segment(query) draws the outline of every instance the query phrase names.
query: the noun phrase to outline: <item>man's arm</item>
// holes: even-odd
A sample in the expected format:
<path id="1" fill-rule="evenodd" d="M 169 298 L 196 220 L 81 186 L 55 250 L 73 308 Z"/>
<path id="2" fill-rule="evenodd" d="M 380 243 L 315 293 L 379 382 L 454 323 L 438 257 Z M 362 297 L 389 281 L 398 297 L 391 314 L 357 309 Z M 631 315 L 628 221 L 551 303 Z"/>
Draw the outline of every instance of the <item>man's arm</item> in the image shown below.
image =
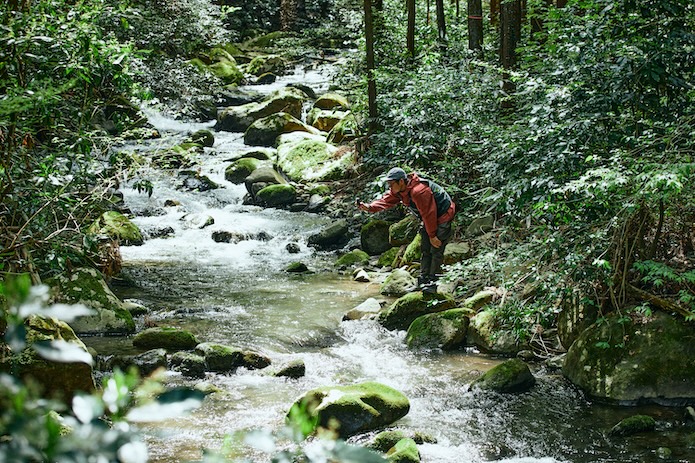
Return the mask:
<path id="1" fill-rule="evenodd" d="M 358 208 L 365 211 L 372 213 L 381 211 L 389 209 L 394 207 L 400 203 L 401 199 L 397 195 L 392 193 L 389 191 L 380 199 L 368 204 L 362 202 L 358 203 Z"/>

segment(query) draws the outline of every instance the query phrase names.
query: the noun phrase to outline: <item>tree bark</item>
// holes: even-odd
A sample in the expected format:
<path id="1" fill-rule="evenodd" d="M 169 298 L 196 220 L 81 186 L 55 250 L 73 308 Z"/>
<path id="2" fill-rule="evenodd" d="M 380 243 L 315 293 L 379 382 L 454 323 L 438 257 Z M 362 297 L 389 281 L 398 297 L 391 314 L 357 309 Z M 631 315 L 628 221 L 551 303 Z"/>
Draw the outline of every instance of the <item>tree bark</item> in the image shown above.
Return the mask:
<path id="1" fill-rule="evenodd" d="M 500 10 L 500 0 L 490 0 L 490 14 L 489 18 L 492 24 L 494 25 L 498 24 L 499 20 Z"/>
<path id="2" fill-rule="evenodd" d="M 505 70 L 513 70 L 516 66 L 516 48 L 519 41 L 521 29 L 521 4 L 520 0 L 508 0 L 501 3 L 500 16 L 500 59 L 502 66 Z M 509 74 L 505 72 L 503 76 L 503 89 L 507 95 L 511 95 L 515 91 L 515 86 L 509 77 Z M 503 101 L 502 105 L 503 109 L 509 109 L 513 106 L 508 98 Z"/>
<path id="3" fill-rule="evenodd" d="M 446 33 L 446 22 L 444 6 L 444 0 L 436 0 L 436 13 L 437 19 L 438 39 L 440 46 L 444 46 L 447 40 Z"/>
<path id="4" fill-rule="evenodd" d="M 374 25 L 372 11 L 372 4 L 371 0 L 364 0 L 365 30 L 366 52 L 368 91 L 368 107 L 369 113 L 368 138 L 376 131 L 377 125 L 377 111 L 376 98 L 377 94 L 374 73 L 375 68 L 374 49 Z"/>
<path id="5" fill-rule="evenodd" d="M 482 51 L 483 35 L 482 0 L 468 0 L 468 18 L 469 40 L 469 44 L 468 48 L 471 50 L 476 50 L 480 53 Z"/>
<path id="6" fill-rule="evenodd" d="M 408 16 L 407 21 L 407 49 L 410 56 L 413 61 L 415 57 L 415 28 L 416 6 L 415 0 L 406 0 L 407 6 L 407 12 Z"/>

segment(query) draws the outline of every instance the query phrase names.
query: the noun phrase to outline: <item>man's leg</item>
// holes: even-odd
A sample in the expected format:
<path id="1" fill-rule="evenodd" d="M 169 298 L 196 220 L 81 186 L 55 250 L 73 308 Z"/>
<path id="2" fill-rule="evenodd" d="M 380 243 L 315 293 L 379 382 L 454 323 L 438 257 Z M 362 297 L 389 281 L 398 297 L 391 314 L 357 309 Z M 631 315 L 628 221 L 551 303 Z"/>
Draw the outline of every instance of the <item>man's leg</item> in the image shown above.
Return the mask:
<path id="1" fill-rule="evenodd" d="M 419 231 L 421 239 L 421 253 L 420 276 L 418 279 L 418 287 L 420 288 L 428 282 L 430 278 L 430 272 L 432 261 L 432 247 L 424 226 Z"/>
<path id="2" fill-rule="evenodd" d="M 437 229 L 437 236 L 443 244 L 438 248 L 431 247 L 427 278 L 429 281 L 428 286 L 422 290 L 425 292 L 436 293 L 437 289 L 436 282 L 441 275 L 441 270 L 443 263 L 445 249 L 452 235 L 452 228 L 450 222 L 446 222 L 439 225 Z"/>

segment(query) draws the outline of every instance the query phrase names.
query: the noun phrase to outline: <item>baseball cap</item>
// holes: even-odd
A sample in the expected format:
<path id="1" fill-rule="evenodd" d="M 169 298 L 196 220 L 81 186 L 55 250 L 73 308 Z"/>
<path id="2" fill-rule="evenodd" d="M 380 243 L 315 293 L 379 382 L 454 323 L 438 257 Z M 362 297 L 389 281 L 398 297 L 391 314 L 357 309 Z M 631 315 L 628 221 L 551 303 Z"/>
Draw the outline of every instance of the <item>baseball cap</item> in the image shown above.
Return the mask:
<path id="1" fill-rule="evenodd" d="M 397 167 L 393 167 L 395 168 L 390 169 L 384 179 L 384 181 L 396 181 L 407 178 L 406 172 L 402 169 Z"/>

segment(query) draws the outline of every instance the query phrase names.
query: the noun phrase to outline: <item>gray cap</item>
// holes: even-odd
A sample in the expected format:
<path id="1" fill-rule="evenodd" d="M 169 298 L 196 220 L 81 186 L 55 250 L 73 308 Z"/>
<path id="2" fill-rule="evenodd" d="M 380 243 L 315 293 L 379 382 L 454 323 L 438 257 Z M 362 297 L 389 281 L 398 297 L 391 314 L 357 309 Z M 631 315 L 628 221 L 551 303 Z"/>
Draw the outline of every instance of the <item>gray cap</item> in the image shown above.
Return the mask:
<path id="1" fill-rule="evenodd" d="M 396 181 L 407 178 L 406 172 L 402 169 L 397 167 L 393 167 L 395 168 L 390 169 L 384 179 L 384 181 Z"/>

